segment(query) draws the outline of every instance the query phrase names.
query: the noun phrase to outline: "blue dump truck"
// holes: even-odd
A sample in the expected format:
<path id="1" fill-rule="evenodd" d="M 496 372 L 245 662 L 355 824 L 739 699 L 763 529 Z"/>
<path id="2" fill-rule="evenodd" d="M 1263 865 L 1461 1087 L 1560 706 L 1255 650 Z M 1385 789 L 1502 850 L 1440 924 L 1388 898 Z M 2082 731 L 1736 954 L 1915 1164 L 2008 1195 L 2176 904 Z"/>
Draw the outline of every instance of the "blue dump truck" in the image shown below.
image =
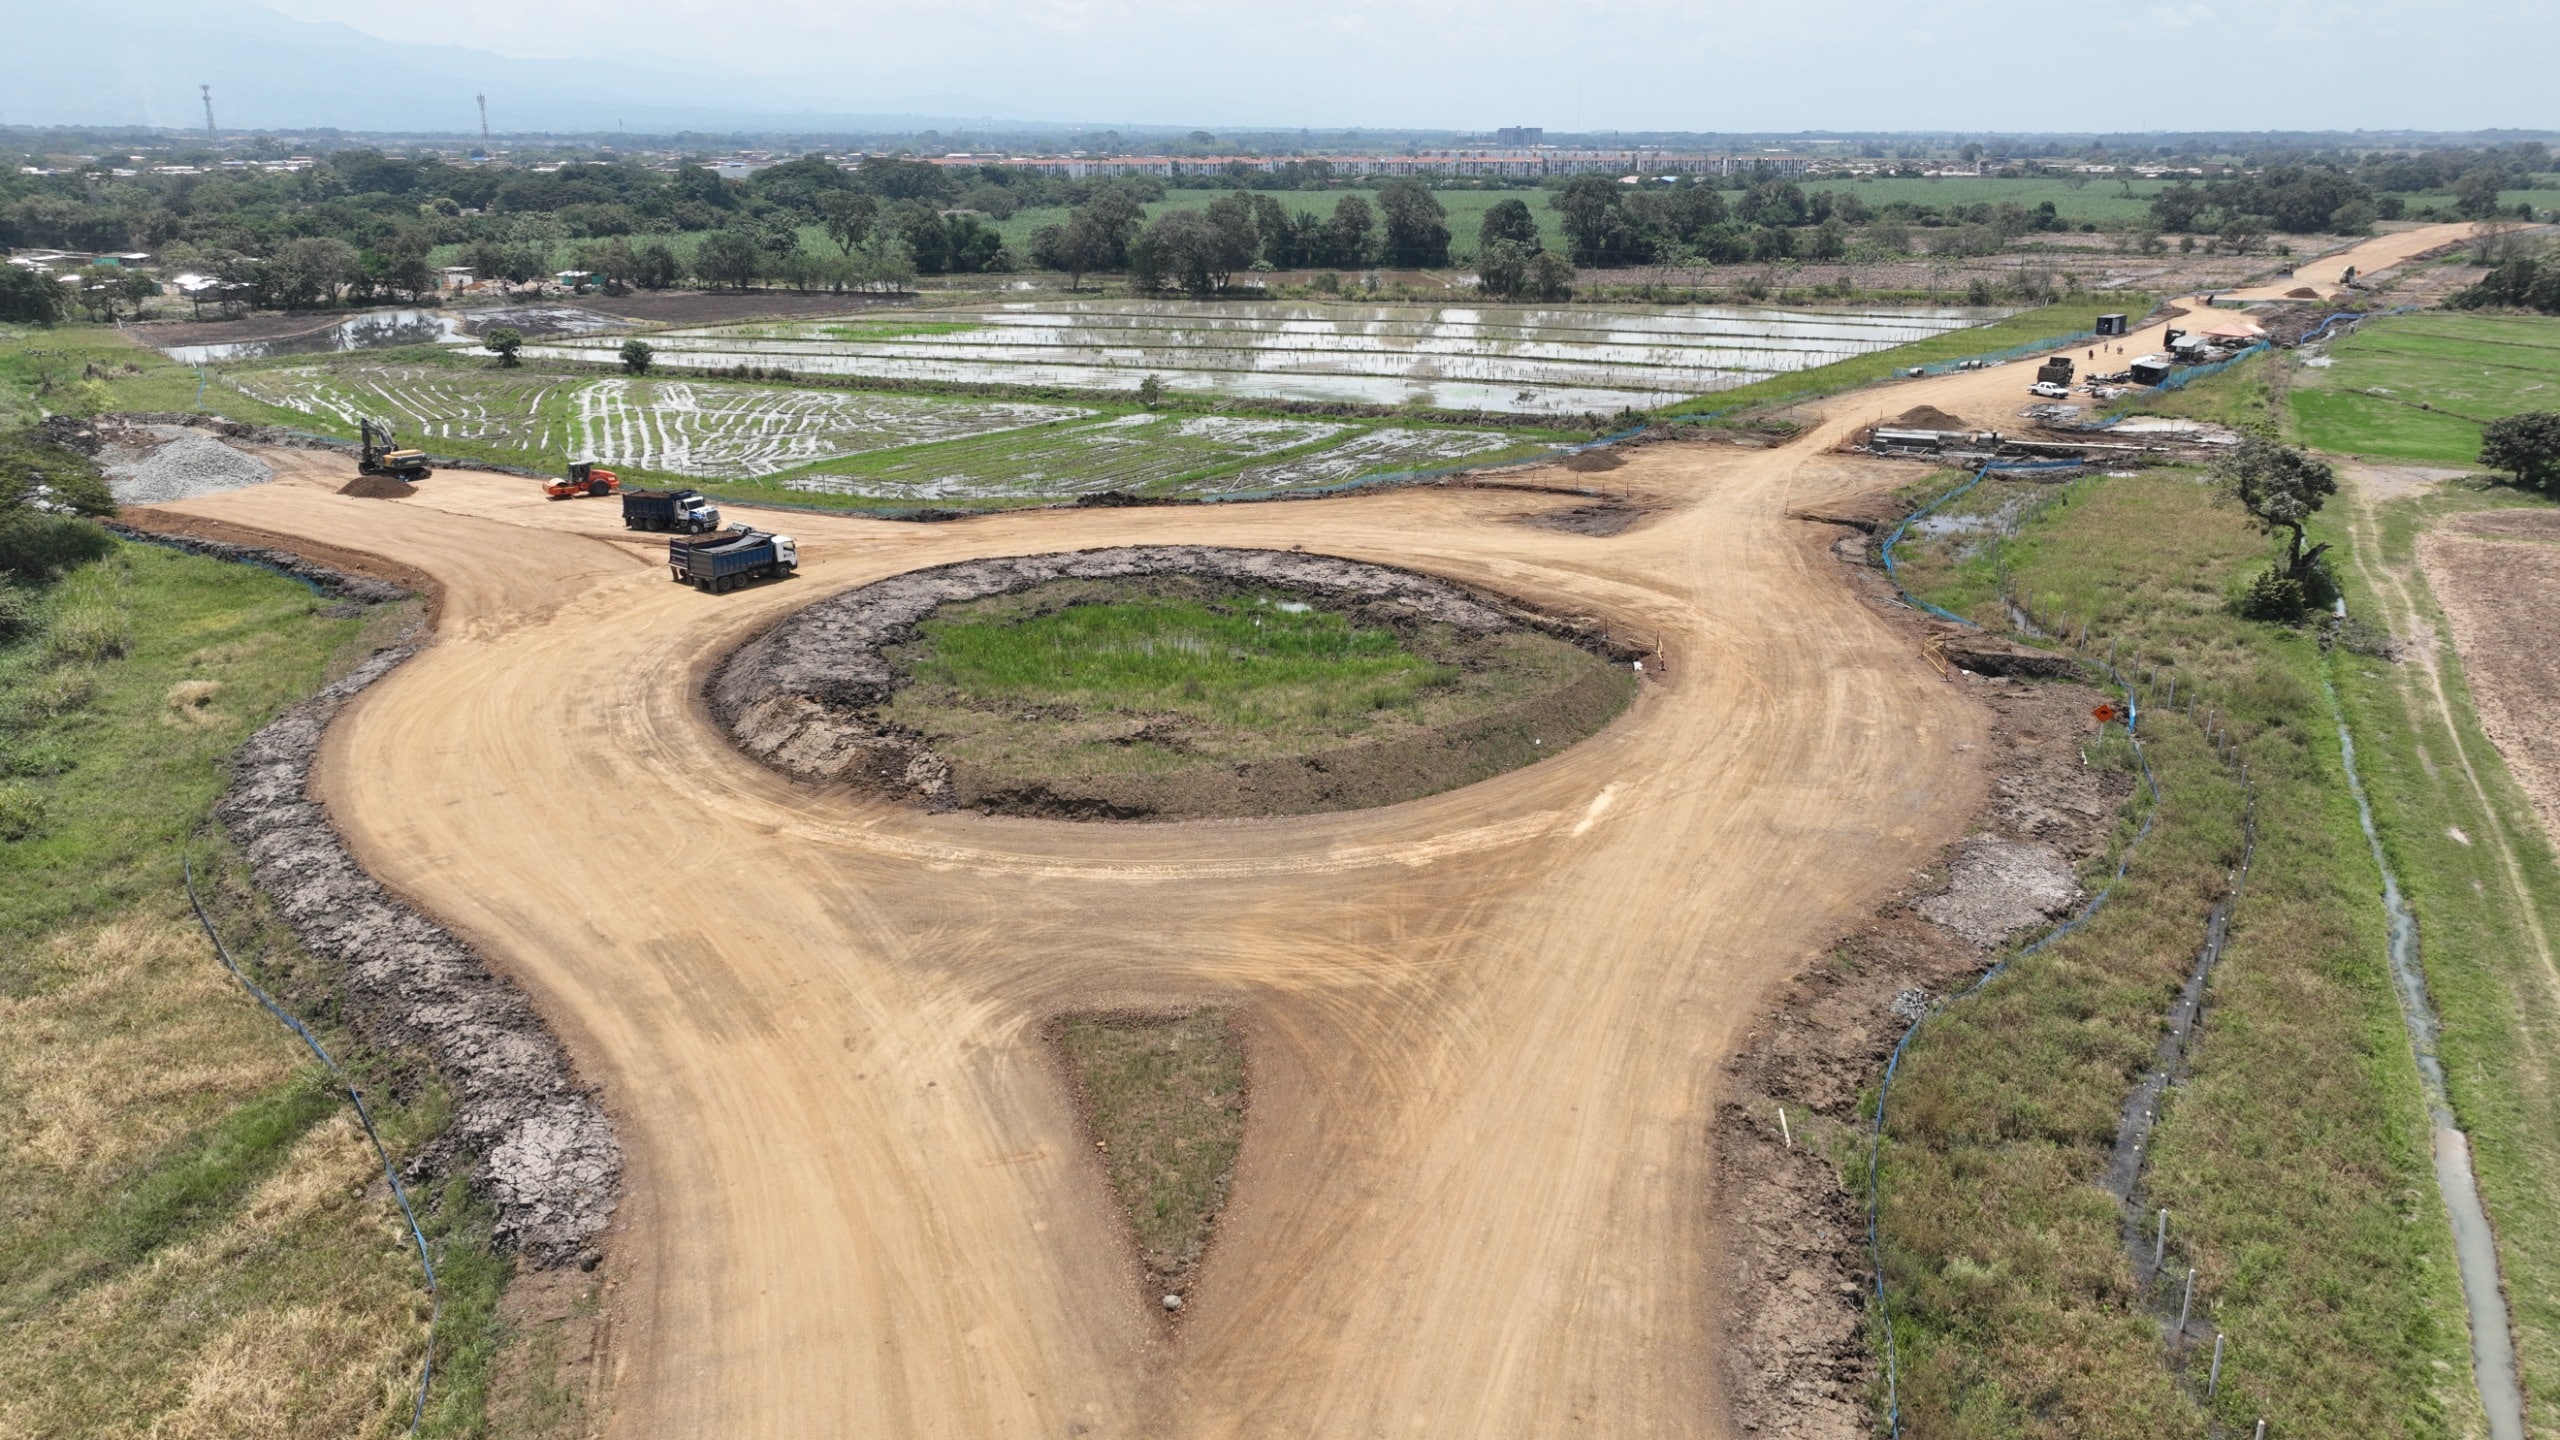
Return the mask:
<path id="1" fill-rule="evenodd" d="M 705 592 L 729 591 L 748 580 L 789 577 L 797 572 L 796 544 L 791 537 L 756 531 L 750 526 L 710 537 L 672 539 L 669 543 L 671 578 L 677 583 L 691 583 Z"/>
<path id="2" fill-rule="evenodd" d="M 633 489 L 622 491 L 624 525 L 629 529 L 697 533 L 716 530 L 720 527 L 720 513 L 700 492 L 688 489 L 674 490 Z"/>

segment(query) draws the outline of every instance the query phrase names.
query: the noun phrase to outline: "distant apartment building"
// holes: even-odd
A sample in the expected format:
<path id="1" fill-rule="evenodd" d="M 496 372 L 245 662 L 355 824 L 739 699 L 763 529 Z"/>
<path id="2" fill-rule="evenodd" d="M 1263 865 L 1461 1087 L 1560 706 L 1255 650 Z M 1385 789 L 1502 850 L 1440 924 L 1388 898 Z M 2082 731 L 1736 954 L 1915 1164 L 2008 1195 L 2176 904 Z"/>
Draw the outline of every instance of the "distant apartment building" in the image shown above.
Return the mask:
<path id="1" fill-rule="evenodd" d="M 1499 148 L 1518 149 L 1540 146 L 1543 142 L 1543 127 L 1512 126 L 1499 128 L 1495 132 L 1495 143 Z"/>
<path id="2" fill-rule="evenodd" d="M 1761 172 L 1792 177 L 1806 173 L 1811 162 L 1805 156 L 1716 154 L 1648 149 L 1561 149 L 1541 148 L 1474 148 L 1396 155 L 1176 157 L 1160 156 L 1056 156 L 1011 158 L 946 156 L 930 163 L 957 166 L 998 165 L 1078 178 L 1142 175 L 1165 177 L 1274 173 L 1293 162 L 1324 161 L 1338 177 L 1380 177 L 1445 175 L 1529 179 L 1592 174 L 1617 176 L 1728 175 Z"/>

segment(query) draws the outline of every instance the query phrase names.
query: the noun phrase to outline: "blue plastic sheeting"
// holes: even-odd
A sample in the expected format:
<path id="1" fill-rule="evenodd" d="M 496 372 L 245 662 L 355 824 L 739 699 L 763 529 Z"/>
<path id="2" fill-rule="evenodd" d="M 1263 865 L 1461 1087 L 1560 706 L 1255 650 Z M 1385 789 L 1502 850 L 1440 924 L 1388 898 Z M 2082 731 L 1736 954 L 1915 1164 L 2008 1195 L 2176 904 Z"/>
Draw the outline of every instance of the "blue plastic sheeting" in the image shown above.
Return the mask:
<path id="1" fill-rule="evenodd" d="M 2194 382 L 2220 373 L 2247 360 L 2269 351 L 2273 347 L 2267 342 L 2261 341 L 2224 360 L 2172 372 L 2156 388 L 2158 392 L 2171 392 L 2181 389 Z"/>

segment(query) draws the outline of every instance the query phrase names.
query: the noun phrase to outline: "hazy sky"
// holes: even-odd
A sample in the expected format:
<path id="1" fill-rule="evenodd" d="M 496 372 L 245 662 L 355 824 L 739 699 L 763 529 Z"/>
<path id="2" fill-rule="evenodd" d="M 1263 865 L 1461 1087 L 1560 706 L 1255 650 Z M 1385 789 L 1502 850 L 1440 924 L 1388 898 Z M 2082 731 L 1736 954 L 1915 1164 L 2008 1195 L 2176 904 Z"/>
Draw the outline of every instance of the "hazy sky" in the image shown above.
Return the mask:
<path id="1" fill-rule="evenodd" d="M 1987 0 L 1762 0 L 1703 4 L 1658 0 L 956 0 L 439 0 L 433 5 L 385 5 L 379 0 L 267 0 L 298 18 L 336 20 L 384 38 L 451 43 L 527 58 L 645 52 L 776 83 L 764 92 L 779 109 L 900 110 L 1078 122 L 1475 127 L 1521 122 L 1562 130 L 2025 129 L 2087 131 L 2231 128 L 2560 128 L 2560 0 L 2201 0 L 2168 4 Z M 561 85 L 610 90 L 611 67 L 564 70 Z"/>

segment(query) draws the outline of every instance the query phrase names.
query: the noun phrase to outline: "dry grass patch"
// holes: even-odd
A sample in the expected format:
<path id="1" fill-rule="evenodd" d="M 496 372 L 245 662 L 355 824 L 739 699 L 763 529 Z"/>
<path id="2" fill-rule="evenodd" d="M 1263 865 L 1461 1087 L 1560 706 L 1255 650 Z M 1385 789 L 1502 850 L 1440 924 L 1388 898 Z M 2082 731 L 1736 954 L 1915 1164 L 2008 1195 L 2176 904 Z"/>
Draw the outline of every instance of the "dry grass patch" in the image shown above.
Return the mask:
<path id="1" fill-rule="evenodd" d="M 222 692 L 221 682 L 206 680 L 190 680 L 173 685 L 163 699 L 169 711 L 167 718 L 170 723 L 195 728 L 208 728 L 222 724 L 224 716 L 212 709 L 212 703 Z"/>
<path id="2" fill-rule="evenodd" d="M 0 995 L 0 1196 L 0 1254 L 7 1253 L 11 1235 L 46 1224 L 58 1208 L 74 1208 L 124 1170 L 241 1103 L 285 1081 L 296 1065 L 289 1039 L 252 1007 L 208 954 L 200 931 L 172 919 L 133 917 L 73 933 L 42 949 L 38 985 L 24 995 Z"/>
<path id="3" fill-rule="evenodd" d="M 348 1436 L 382 1432 L 407 1410 L 407 1382 L 425 1342 L 424 1301 L 397 1217 L 367 1194 L 379 1176 L 351 1115 L 337 1110 L 303 1134 L 276 1169 L 223 1222 L 0 1330 L 0 1435 L 207 1440 L 217 1437 Z"/>

